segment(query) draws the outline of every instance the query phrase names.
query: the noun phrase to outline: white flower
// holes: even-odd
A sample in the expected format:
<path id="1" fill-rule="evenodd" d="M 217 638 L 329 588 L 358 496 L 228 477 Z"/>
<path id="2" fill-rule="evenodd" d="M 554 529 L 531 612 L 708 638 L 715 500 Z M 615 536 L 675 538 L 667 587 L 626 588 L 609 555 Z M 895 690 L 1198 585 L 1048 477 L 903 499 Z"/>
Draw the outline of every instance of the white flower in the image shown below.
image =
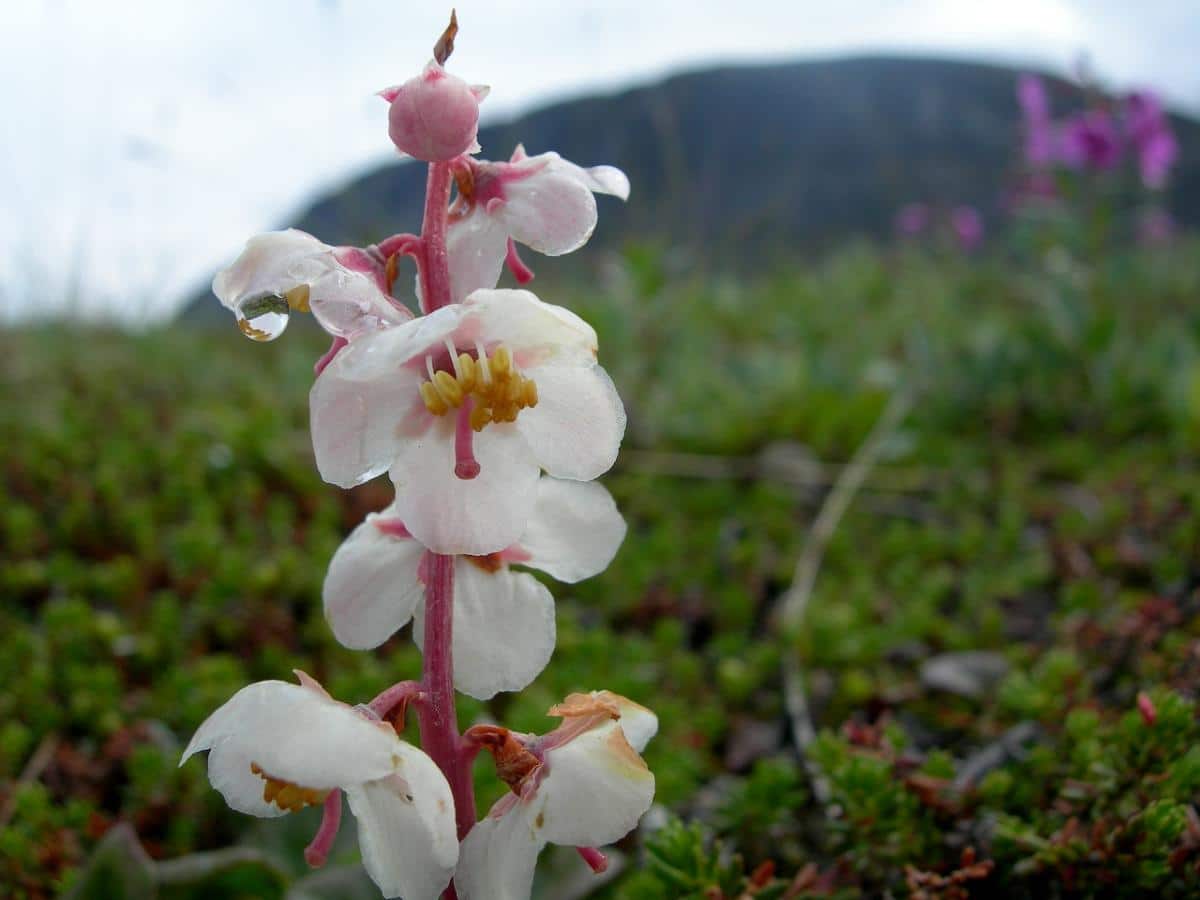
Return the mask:
<path id="1" fill-rule="evenodd" d="M 654 779 L 639 754 L 658 728 L 654 713 L 610 691 L 570 695 L 563 704 L 552 708 L 548 714 L 565 718 L 562 726 L 547 735 L 526 741 L 530 755 L 541 760 L 464 838 L 454 881 L 460 900 L 525 900 L 529 897 L 538 853 L 548 843 L 585 847 L 612 843 L 632 830 L 653 801 Z"/>
<path id="2" fill-rule="evenodd" d="M 396 512 L 412 535 L 436 554 L 486 554 L 504 549 L 520 538 L 534 502 L 539 467 L 554 476 L 580 480 L 595 479 L 614 463 L 625 425 L 625 411 L 609 376 L 596 362 L 597 342 L 594 330 L 574 313 L 519 290 L 484 290 L 418 319 L 359 338 L 342 351 L 319 376 L 310 395 L 312 433 L 318 469 L 325 480 L 349 488 L 390 469 L 397 491 Z"/>
<path id="3" fill-rule="evenodd" d="M 499 691 L 516 691 L 530 683 L 548 663 L 555 643 L 554 607 L 551 592 L 531 574 L 509 570 L 509 562 L 538 569 L 571 584 L 604 570 L 625 536 L 626 525 L 610 495 L 601 485 L 542 477 L 536 485 L 536 504 L 521 539 L 503 551 L 485 556 L 460 556 L 455 560 L 452 642 L 455 687 L 473 697 L 486 700 Z M 411 537 L 393 506 L 381 514 L 370 514 L 343 543 L 331 561 L 323 589 L 325 614 L 339 642 L 355 650 L 377 647 L 413 618 L 413 638 L 424 647 L 424 586 L 422 582 L 424 547 Z"/>
<path id="4" fill-rule="evenodd" d="M 322 801 L 331 790 L 342 789 L 358 822 L 359 841 L 365 869 L 387 897 L 403 896 L 407 900 L 435 900 L 449 882 L 457 859 L 458 849 L 452 793 L 444 776 L 428 755 L 400 739 L 392 727 L 334 699 L 308 677 L 300 673 L 300 686 L 279 681 L 256 682 L 240 690 L 201 725 L 184 752 L 181 763 L 198 751 L 209 749 L 208 778 L 235 811 L 271 818 Z"/>
<path id="5" fill-rule="evenodd" d="M 311 311 L 324 329 L 333 335 L 351 340 L 364 333 L 410 320 L 412 315 L 388 296 L 384 260 L 374 258 L 369 251 L 348 247 L 331 247 L 302 231 L 291 229 L 261 234 L 250 239 L 236 261 L 215 276 L 212 289 L 222 304 L 239 316 L 239 326 L 253 337 L 254 322 L 243 319 L 252 304 L 264 298 L 277 300 L 298 311 Z"/>
<path id="6" fill-rule="evenodd" d="M 623 171 L 609 165 L 586 169 L 565 160 L 553 151 L 528 158 L 519 145 L 510 163 L 466 160 L 466 168 L 458 180 L 460 203 L 452 208 L 447 235 L 452 301 L 460 301 L 478 288 L 495 288 L 502 270 L 509 238 L 549 256 L 561 255 L 580 248 L 593 233 L 597 222 L 597 206 L 592 192 L 610 194 L 626 200 L 631 187 Z"/>

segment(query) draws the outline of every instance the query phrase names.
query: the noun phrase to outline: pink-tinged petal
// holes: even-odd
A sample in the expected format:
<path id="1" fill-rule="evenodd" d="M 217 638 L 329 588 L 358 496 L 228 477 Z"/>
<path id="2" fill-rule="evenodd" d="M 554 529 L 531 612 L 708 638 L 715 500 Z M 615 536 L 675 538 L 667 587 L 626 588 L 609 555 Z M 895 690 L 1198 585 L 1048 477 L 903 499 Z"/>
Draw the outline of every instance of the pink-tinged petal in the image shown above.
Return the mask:
<path id="1" fill-rule="evenodd" d="M 312 312 L 320 325 L 330 334 L 352 339 L 372 331 L 401 324 L 412 318 L 411 313 L 389 300 L 365 274 L 338 268 L 331 269 L 311 284 L 309 304 Z"/>
<path id="2" fill-rule="evenodd" d="M 496 218 L 487 214 L 482 208 L 476 207 L 469 215 L 450 221 L 447 232 L 447 249 L 451 287 L 452 302 L 460 303 L 476 290 L 495 288 L 502 272 L 507 248 L 508 235 L 502 223 Z"/>
<path id="3" fill-rule="evenodd" d="M 546 752 L 546 774 L 537 790 L 537 798 L 541 800 L 540 817 L 543 837 L 550 842 L 574 846 L 598 846 L 616 841 L 632 830 L 651 804 L 654 792 L 654 778 L 617 723 L 612 721 L 583 733 L 567 743 Z"/>
<path id="4" fill-rule="evenodd" d="M 592 190 L 567 171 L 546 164 L 533 174 L 506 182 L 504 186 L 506 202 L 497 214 L 508 233 L 517 241 L 547 255 L 561 255 L 577 249 L 586 243 L 597 225 L 597 209 Z"/>
<path id="5" fill-rule="evenodd" d="M 238 305 L 244 298 L 267 292 L 281 295 L 302 284 L 309 284 L 327 271 L 327 265 L 321 261 L 322 255 L 330 253 L 332 248 L 310 235 L 298 230 L 291 229 L 258 235 L 248 240 L 242 252 L 231 265 L 216 274 L 211 289 L 225 307 L 236 311 Z"/>
<path id="6" fill-rule="evenodd" d="M 497 817 L 489 816 L 474 826 L 463 842 L 454 881 L 459 900 L 528 900 L 531 894 L 537 857 L 545 843 L 540 837 L 535 826 L 535 816 L 527 805 L 516 805 L 503 815 Z"/>
<path id="7" fill-rule="evenodd" d="M 604 368 L 594 365 L 546 365 L 526 370 L 524 374 L 536 383 L 538 394 L 538 404 L 521 412 L 516 423 L 538 462 L 552 476 L 582 481 L 592 480 L 607 471 L 615 462 L 626 425 L 626 417 L 623 405 L 613 383 Z"/>
<path id="8" fill-rule="evenodd" d="M 598 341 L 595 331 L 587 322 L 566 308 L 541 301 L 531 291 L 516 289 L 477 290 L 461 305 L 468 317 L 478 322 L 478 331 L 488 345 L 505 344 L 512 350 L 518 367 L 524 370 L 550 362 L 594 362 L 597 353 Z"/>
<path id="9" fill-rule="evenodd" d="M 544 154 L 555 158 L 551 165 L 554 168 L 568 174 L 593 192 L 615 196 L 624 201 L 628 200 L 630 192 L 630 182 L 624 172 L 618 168 L 606 165 L 584 168 L 561 158 L 554 154 Z"/>
<path id="10" fill-rule="evenodd" d="M 626 534 L 627 526 L 608 491 L 597 483 L 565 480 L 544 476 L 538 482 L 537 501 L 519 545 L 530 557 L 522 563 L 546 572 L 560 581 L 574 583 L 603 571 L 611 562 Z"/>
<path id="11" fill-rule="evenodd" d="M 513 425 L 493 424 L 474 436 L 474 455 L 480 466 L 479 476 L 465 481 L 455 475 L 454 416 L 442 416 L 424 435 L 407 441 L 403 453 L 389 472 L 396 488 L 396 511 L 414 537 L 435 553 L 481 555 L 499 551 L 515 543 L 524 529 L 535 498 L 538 466 Z"/>
<path id="12" fill-rule="evenodd" d="M 245 687 L 203 722 L 184 752 L 181 762 L 202 749 L 214 750 L 221 783 L 237 786 L 250 785 L 239 773 L 227 774 L 224 770 L 225 760 L 237 765 L 249 758 L 272 777 L 317 790 L 340 787 L 385 776 L 394 770 L 393 757 L 400 742 L 393 731 L 367 719 L 348 706 L 302 686 L 279 681 L 263 681 Z"/>
<path id="13" fill-rule="evenodd" d="M 554 601 L 548 589 L 529 574 L 511 572 L 502 567 L 490 572 L 481 568 L 488 560 L 476 562 L 461 556 L 455 563 L 453 640 L 454 680 L 457 689 L 477 699 L 486 700 L 501 691 L 516 691 L 525 687 L 544 669 L 552 654 L 555 642 Z M 423 605 L 415 615 L 414 636 L 423 650 Z"/>
<path id="14" fill-rule="evenodd" d="M 346 796 L 358 825 L 359 842 L 364 866 L 385 897 L 402 897 L 406 900 L 436 900 L 450 882 L 459 853 L 451 791 L 444 777 L 432 760 L 421 751 L 402 743 L 401 762 L 397 775 L 346 789 Z"/>
<path id="15" fill-rule="evenodd" d="M 325 615 L 338 641 L 351 649 L 371 649 L 378 646 L 408 622 L 423 595 L 423 586 L 417 576 L 419 560 L 425 548 L 415 540 L 393 537 L 380 530 L 378 523 L 388 521 L 383 515 L 371 514 L 349 536 L 332 558 L 323 588 Z"/>
<path id="16" fill-rule="evenodd" d="M 426 378 L 423 357 L 430 349 L 441 352 L 443 339 L 453 333 L 461 318 L 461 307 L 456 305 L 394 327 L 364 335 L 338 354 L 315 381 L 310 396 L 310 418 L 315 458 L 320 475 L 327 481 L 346 488 L 360 484 L 386 471 L 403 451 L 406 437 L 426 429 L 432 419 L 420 399 L 419 386 Z"/>

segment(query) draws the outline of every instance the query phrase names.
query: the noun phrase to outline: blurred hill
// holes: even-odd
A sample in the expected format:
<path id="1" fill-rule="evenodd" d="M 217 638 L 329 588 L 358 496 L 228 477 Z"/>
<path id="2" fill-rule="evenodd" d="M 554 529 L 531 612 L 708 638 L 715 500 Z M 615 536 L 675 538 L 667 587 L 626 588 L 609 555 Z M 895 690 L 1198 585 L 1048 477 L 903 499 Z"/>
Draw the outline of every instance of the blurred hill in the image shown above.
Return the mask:
<path id="1" fill-rule="evenodd" d="M 696 261 L 726 263 L 791 255 L 799 249 L 817 249 L 855 235 L 880 236 L 888 232 L 896 209 L 913 200 L 945 205 L 972 204 L 994 221 L 1011 186 L 1020 127 L 1014 87 L 1017 70 L 995 65 L 912 58 L 865 57 L 827 61 L 717 68 L 678 75 L 654 85 L 555 104 L 479 131 L 484 158 L 505 159 L 519 141 L 533 154 L 553 149 L 580 165 L 615 164 L 629 173 L 634 191 L 627 206 L 604 198 L 596 242 L 609 245 L 632 238 L 662 241 L 689 250 Z M 333 244 L 365 244 L 394 231 L 419 230 L 425 168 L 402 160 L 380 168 L 319 199 L 290 224 Z M 1176 218 L 1187 225 L 1200 225 L 1200 122 L 1174 118 L 1183 151 L 1168 201 Z M 1047 84 L 1057 112 L 1079 106 L 1079 88 L 1051 78 Z M 228 321 L 206 291 L 184 310 L 187 317 Z M 555 261 L 556 272 L 579 262 Z"/>

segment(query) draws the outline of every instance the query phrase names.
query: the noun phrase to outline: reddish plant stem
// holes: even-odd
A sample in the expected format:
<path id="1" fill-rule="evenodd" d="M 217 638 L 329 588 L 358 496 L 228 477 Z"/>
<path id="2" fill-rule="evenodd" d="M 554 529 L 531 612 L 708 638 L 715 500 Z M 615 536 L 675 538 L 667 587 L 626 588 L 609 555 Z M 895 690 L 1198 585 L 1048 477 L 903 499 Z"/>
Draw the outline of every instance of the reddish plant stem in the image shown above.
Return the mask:
<path id="1" fill-rule="evenodd" d="M 577 847 L 576 849 L 581 858 L 587 863 L 594 873 L 599 874 L 607 870 L 609 862 L 607 856 L 596 848 L 592 847 Z"/>
<path id="2" fill-rule="evenodd" d="M 413 681 L 402 681 L 385 690 L 373 699 L 368 705 L 380 718 L 386 718 L 399 706 L 401 720 L 408 705 L 414 703 L 419 703 L 422 698 L 422 687 L 420 683 Z"/>
<path id="3" fill-rule="evenodd" d="M 453 571 L 454 556 L 428 554 L 423 668 L 423 681 L 425 700 L 418 708 L 422 748 L 440 768 L 448 781 L 453 795 L 460 841 L 474 825 L 476 819 L 475 804 L 470 767 L 464 764 L 459 752 L 461 741 L 457 728 L 452 660 Z"/>
<path id="4" fill-rule="evenodd" d="M 324 865 L 338 833 L 342 814 L 342 791 L 336 788 L 328 794 L 324 803 L 322 820 L 317 833 L 303 853 L 309 866 L 318 868 Z"/>
<path id="5" fill-rule="evenodd" d="M 451 302 L 451 292 L 446 237 L 448 209 L 452 180 L 451 163 L 437 162 L 429 165 L 425 206 L 421 237 L 423 251 L 418 258 L 419 275 L 421 287 L 423 312 L 429 313 Z"/>

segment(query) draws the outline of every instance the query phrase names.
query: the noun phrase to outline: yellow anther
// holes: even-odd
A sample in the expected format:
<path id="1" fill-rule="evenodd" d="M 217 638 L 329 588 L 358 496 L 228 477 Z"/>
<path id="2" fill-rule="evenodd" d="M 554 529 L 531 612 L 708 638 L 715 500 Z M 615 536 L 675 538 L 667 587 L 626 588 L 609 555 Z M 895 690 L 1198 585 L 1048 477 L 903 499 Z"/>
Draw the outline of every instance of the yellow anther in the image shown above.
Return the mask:
<path id="1" fill-rule="evenodd" d="M 447 340 L 446 345 L 454 371 L 434 370 L 431 356 L 426 358 L 426 369 L 430 378 L 420 386 L 421 398 L 429 412 L 437 416 L 445 415 L 452 408 L 459 408 L 468 397 L 475 400 L 468 422 L 476 432 L 494 422 L 514 422 L 522 409 L 536 406 L 538 399 L 537 387 L 533 381 L 522 376 L 514 367 L 511 351 L 504 345 L 497 346 L 489 357 L 481 344 L 477 344 L 477 358 L 465 352 L 457 353 L 453 345 Z"/>
<path id="2" fill-rule="evenodd" d="M 264 780 L 263 798 L 264 802 L 275 805 L 284 811 L 297 811 L 309 805 L 319 805 L 324 801 L 328 791 L 305 787 L 271 776 L 255 763 L 251 762 L 250 771 Z"/>
<path id="3" fill-rule="evenodd" d="M 290 308 L 298 312 L 306 313 L 310 312 L 310 289 L 308 284 L 301 284 L 296 287 L 286 292 L 284 296 L 287 301 Z"/>
<path id="4" fill-rule="evenodd" d="M 425 382 L 420 385 L 420 393 L 423 401 L 429 412 L 436 416 L 441 416 L 448 412 L 449 407 L 443 399 L 434 384 L 430 382 Z"/>
<path id="5" fill-rule="evenodd" d="M 479 379 L 478 376 L 477 366 L 473 358 L 466 353 L 461 353 L 458 357 L 459 383 L 465 393 L 470 393 L 474 388 Z"/>
<path id="6" fill-rule="evenodd" d="M 477 432 L 482 431 L 483 428 L 492 421 L 491 414 L 488 408 L 481 406 L 475 406 L 471 412 L 469 422 L 472 429 Z"/>
<path id="7" fill-rule="evenodd" d="M 509 349 L 504 345 L 500 345 L 493 352 L 490 358 L 490 362 L 491 370 L 498 380 L 503 379 L 512 369 L 512 358 Z"/>
<path id="8" fill-rule="evenodd" d="M 457 408 L 463 401 L 463 390 L 454 376 L 445 371 L 437 371 L 434 377 L 434 383 L 438 392 L 449 406 Z"/>

